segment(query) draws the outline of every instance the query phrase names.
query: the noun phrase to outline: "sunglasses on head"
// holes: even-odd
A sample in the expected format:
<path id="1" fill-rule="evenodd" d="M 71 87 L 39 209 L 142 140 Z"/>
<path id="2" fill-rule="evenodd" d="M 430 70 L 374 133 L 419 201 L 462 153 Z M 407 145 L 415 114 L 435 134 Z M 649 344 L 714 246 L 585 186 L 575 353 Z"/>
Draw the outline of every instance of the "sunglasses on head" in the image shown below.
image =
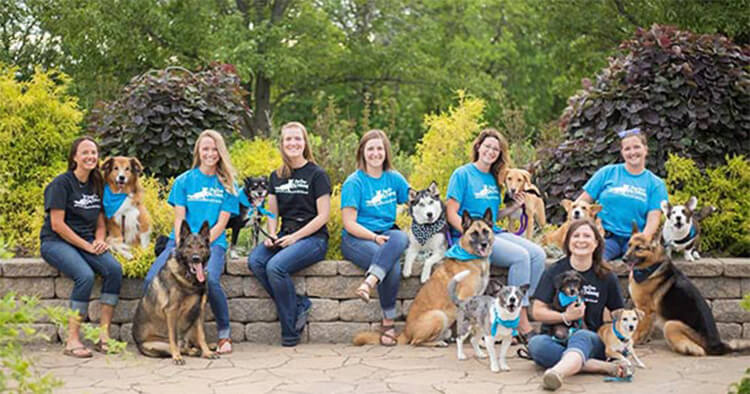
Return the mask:
<path id="1" fill-rule="evenodd" d="M 618 132 L 617 131 L 618 136 L 622 139 L 623 139 L 629 136 L 641 134 L 641 132 L 640 128 L 634 128 L 632 129 L 623 130 Z"/>

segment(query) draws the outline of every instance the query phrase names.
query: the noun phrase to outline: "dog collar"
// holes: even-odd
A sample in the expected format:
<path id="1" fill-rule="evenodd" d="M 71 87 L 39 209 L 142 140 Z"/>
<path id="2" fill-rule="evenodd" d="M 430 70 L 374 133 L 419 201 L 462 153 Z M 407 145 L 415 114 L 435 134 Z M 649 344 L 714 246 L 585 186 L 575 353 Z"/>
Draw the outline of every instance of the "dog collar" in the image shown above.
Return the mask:
<path id="1" fill-rule="evenodd" d="M 660 268 L 662 264 L 656 264 L 644 269 L 633 269 L 633 277 L 636 282 L 640 283 L 644 281 Z"/>
<path id="2" fill-rule="evenodd" d="M 484 257 L 472 254 L 467 251 L 460 246 L 460 244 L 456 243 L 451 248 L 447 250 L 444 256 L 448 258 L 465 261 L 468 260 L 483 259 Z"/>
<path id="3" fill-rule="evenodd" d="M 559 292 L 558 293 L 558 299 L 562 307 L 566 307 L 576 301 L 580 301 L 580 298 L 576 296 L 569 296 L 562 291 L 561 291 Z"/>
<path id="4" fill-rule="evenodd" d="M 128 196 L 128 193 L 114 193 L 107 183 L 104 188 L 102 203 L 104 210 L 105 215 L 108 219 L 113 217 L 116 212 L 122 205 Z"/>
<path id="5" fill-rule="evenodd" d="M 617 319 L 614 319 L 612 323 L 612 330 L 617 339 L 624 343 L 629 341 L 629 339 L 627 338 L 616 329 L 616 325 Z"/>
<path id="6" fill-rule="evenodd" d="M 420 224 L 413 221 L 411 228 L 412 233 L 420 245 L 424 245 L 432 236 L 444 230 L 447 223 L 443 213 L 439 219 L 433 223 L 425 224 Z"/>
<path id="7" fill-rule="evenodd" d="M 520 315 L 512 320 L 505 320 L 500 317 L 500 312 L 497 306 L 493 306 L 495 313 L 495 317 L 492 323 L 491 328 L 491 334 L 493 337 L 496 335 L 498 326 L 502 326 L 506 328 L 512 328 L 512 336 L 518 336 L 517 328 L 520 322 Z"/>

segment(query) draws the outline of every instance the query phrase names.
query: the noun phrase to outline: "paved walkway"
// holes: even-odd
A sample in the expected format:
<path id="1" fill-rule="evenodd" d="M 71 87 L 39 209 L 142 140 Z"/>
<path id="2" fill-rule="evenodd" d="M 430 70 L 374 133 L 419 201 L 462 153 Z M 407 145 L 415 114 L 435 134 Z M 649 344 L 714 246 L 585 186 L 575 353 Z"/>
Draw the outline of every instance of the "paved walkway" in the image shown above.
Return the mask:
<path id="1" fill-rule="evenodd" d="M 185 366 L 177 367 L 169 359 L 151 359 L 140 356 L 131 346 L 127 355 L 105 357 L 97 353 L 93 359 L 81 360 L 62 356 L 58 345 L 34 348 L 31 354 L 41 371 L 50 372 L 65 382 L 59 393 L 260 393 L 268 392 L 291 393 L 497 393 L 540 392 L 541 370 L 528 361 L 516 358 L 510 360 L 511 373 L 490 373 L 487 360 L 470 359 L 462 362 L 455 359 L 455 346 L 444 349 L 402 347 L 388 348 L 376 346 L 357 347 L 340 345 L 307 344 L 292 348 L 244 343 L 235 344 L 235 353 L 216 360 L 188 358 Z M 638 370 L 633 383 L 605 383 L 600 375 L 583 375 L 569 378 L 559 392 L 608 393 L 612 392 L 645 393 L 726 393 L 730 383 L 738 381 L 746 368 L 750 367 L 750 356 L 734 356 L 695 358 L 680 356 L 670 352 L 662 342 L 637 350 L 648 369 Z M 467 346 L 467 357 L 474 352 Z"/>

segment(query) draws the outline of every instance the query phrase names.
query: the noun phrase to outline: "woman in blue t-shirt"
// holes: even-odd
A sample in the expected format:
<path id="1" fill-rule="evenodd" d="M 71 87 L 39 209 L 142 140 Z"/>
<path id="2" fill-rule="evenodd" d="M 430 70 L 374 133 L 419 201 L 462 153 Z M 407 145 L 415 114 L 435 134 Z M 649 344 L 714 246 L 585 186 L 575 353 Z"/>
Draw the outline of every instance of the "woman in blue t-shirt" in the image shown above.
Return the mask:
<path id="1" fill-rule="evenodd" d="M 216 320 L 219 339 L 216 352 L 220 354 L 227 354 L 232 352 L 231 334 L 227 298 L 220 282 L 224 269 L 227 244 L 225 231 L 226 225 L 231 215 L 239 213 L 237 188 L 235 182 L 235 172 L 223 138 L 219 133 L 213 130 L 204 130 L 195 142 L 192 168 L 175 179 L 167 202 L 175 208 L 174 227 L 168 243 L 148 272 L 144 285 L 146 292 L 153 279 L 165 264 L 180 237 L 179 231 L 183 220 L 187 222 L 192 232 L 198 232 L 205 220 L 209 223 L 210 229 L 211 253 L 206 269 L 207 273 L 208 299 Z"/>
<path id="2" fill-rule="evenodd" d="M 299 343 L 312 304 L 308 297 L 296 294 L 291 274 L 323 259 L 327 251 L 328 237 L 326 226 L 329 216 L 331 187 L 329 178 L 323 169 L 315 164 L 306 128 L 300 122 L 290 122 L 281 127 L 280 148 L 283 165 L 271 173 L 268 200 L 268 210 L 274 215 L 268 217 L 267 227 L 269 234 L 276 234 L 274 238 L 268 238 L 254 249 L 248 259 L 248 266 L 267 292 L 275 301 L 281 327 L 282 346 L 295 346 Z M 281 229 L 277 234 L 277 220 L 281 217 Z"/>
<path id="3" fill-rule="evenodd" d="M 626 251 L 634 219 L 640 229 L 646 236 L 653 237 L 659 227 L 661 216 L 661 202 L 668 199 L 666 187 L 663 180 L 645 168 L 648 149 L 646 136 L 639 128 L 621 131 L 620 151 L 625 163 L 608 165 L 598 170 L 584 186 L 584 191 L 577 199 L 589 202 L 598 201 L 603 210 L 598 214 L 605 232 L 605 243 L 604 260 L 609 261 L 622 256 Z"/>
<path id="4" fill-rule="evenodd" d="M 342 187 L 341 202 L 343 227 L 341 249 L 344 257 L 360 267 L 367 270 L 365 279 L 357 290 L 357 295 L 366 302 L 369 302 L 371 290 L 377 286 L 383 316 L 380 343 L 386 346 L 396 345 L 394 320 L 397 316 L 396 305 L 396 298 L 400 282 L 401 271 L 399 259 L 408 244 L 408 236 L 395 225 L 397 204 L 407 203 L 409 186 L 404 177 L 392 168 L 392 156 L 389 140 L 383 131 L 375 129 L 369 131 L 362 136 L 357 151 L 356 158 L 358 169 L 347 178 Z"/>
<path id="5" fill-rule="evenodd" d="M 446 208 L 447 219 L 451 227 L 451 234 L 454 241 L 458 239 L 462 231 L 461 216 L 465 210 L 473 217 L 481 217 L 487 208 L 491 208 L 494 224 L 501 218 L 511 214 L 521 207 L 525 197 L 523 193 L 516 193 L 514 204 L 499 211 L 502 199 L 499 186 L 503 181 L 510 162 L 509 146 L 504 137 L 495 129 L 489 128 L 481 131 L 473 144 L 472 162 L 457 168 L 451 176 L 448 186 Z M 524 238 L 502 230 L 495 224 L 496 234 L 490 259 L 491 265 L 509 267 L 508 284 L 516 286 L 530 284 L 528 294 L 533 294 L 543 270 L 546 256 L 542 248 L 538 245 Z M 528 297 L 524 297 L 518 332 L 523 335 L 532 330 L 527 317 Z"/>
<path id="6" fill-rule="evenodd" d="M 627 364 L 606 362 L 605 346 L 596 332 L 603 323 L 605 307 L 611 313 L 624 307 L 624 301 L 616 275 L 608 269 L 602 258 L 604 242 L 594 223 L 586 218 L 572 223 L 565 235 L 563 246 L 566 256 L 545 270 L 540 281 L 537 289 L 533 294 L 533 318 L 543 324 L 543 332 L 548 332 L 545 328 L 553 325 L 564 324 L 572 327 L 576 321 L 582 320 L 586 329 L 571 330 L 567 339 L 561 340 L 545 333 L 536 335 L 531 338 L 528 345 L 529 355 L 539 365 L 547 369 L 543 376 L 543 385 L 545 389 L 556 390 L 562 385 L 563 379 L 581 371 L 623 377 L 629 376 L 632 372 Z M 554 281 L 556 276 L 572 269 L 583 277 L 584 283 L 581 293 L 581 300 L 575 299 L 568 300 L 561 298 L 561 304 L 566 306 L 565 312 L 558 312 L 550 307 L 556 298 Z"/>
<path id="7" fill-rule="evenodd" d="M 68 333 L 64 354 L 72 357 L 87 358 L 93 355 L 81 342 L 79 334 L 80 322 L 88 313 L 88 306 L 96 272 L 103 278 L 100 300 L 101 306 L 101 329 L 95 349 L 102 352 L 108 352 L 109 327 L 115 307 L 118 303 L 122 280 L 122 267 L 108 251 L 108 246 L 105 241 L 106 229 L 101 199 L 104 182 L 98 167 L 99 147 L 91 137 L 80 137 L 73 142 L 68 158 L 68 171 L 58 176 L 45 187 L 44 196 L 45 219 L 40 233 L 41 245 L 41 254 L 45 261 L 73 280 L 74 284 L 69 307 L 78 313 L 69 318 Z"/>

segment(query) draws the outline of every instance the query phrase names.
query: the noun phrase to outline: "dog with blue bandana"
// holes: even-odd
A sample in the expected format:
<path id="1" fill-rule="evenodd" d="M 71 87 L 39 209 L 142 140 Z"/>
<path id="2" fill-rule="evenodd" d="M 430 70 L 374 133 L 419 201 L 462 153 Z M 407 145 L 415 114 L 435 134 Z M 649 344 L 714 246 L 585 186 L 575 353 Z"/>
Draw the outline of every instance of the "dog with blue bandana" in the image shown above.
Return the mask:
<path id="1" fill-rule="evenodd" d="M 555 276 L 554 283 L 556 291 L 556 295 L 551 306 L 552 309 L 559 312 L 564 312 L 569 305 L 577 303 L 583 302 L 581 293 L 584 282 L 583 276 L 574 270 L 567 270 Z M 565 342 L 571 334 L 577 330 L 584 328 L 582 319 L 577 321 L 565 322 L 555 325 L 550 328 L 551 332 L 542 332 L 552 336 L 559 341 Z"/>
<path id="2" fill-rule="evenodd" d="M 639 368 L 646 368 L 645 364 L 635 355 L 633 335 L 637 329 L 639 322 L 644 316 L 644 312 L 638 309 L 621 309 L 612 312 L 612 322 L 603 324 L 598 330 L 598 334 L 605 346 L 605 352 L 608 358 L 612 359 L 621 360 L 630 365 L 629 357 L 631 357 L 635 363 Z"/>

